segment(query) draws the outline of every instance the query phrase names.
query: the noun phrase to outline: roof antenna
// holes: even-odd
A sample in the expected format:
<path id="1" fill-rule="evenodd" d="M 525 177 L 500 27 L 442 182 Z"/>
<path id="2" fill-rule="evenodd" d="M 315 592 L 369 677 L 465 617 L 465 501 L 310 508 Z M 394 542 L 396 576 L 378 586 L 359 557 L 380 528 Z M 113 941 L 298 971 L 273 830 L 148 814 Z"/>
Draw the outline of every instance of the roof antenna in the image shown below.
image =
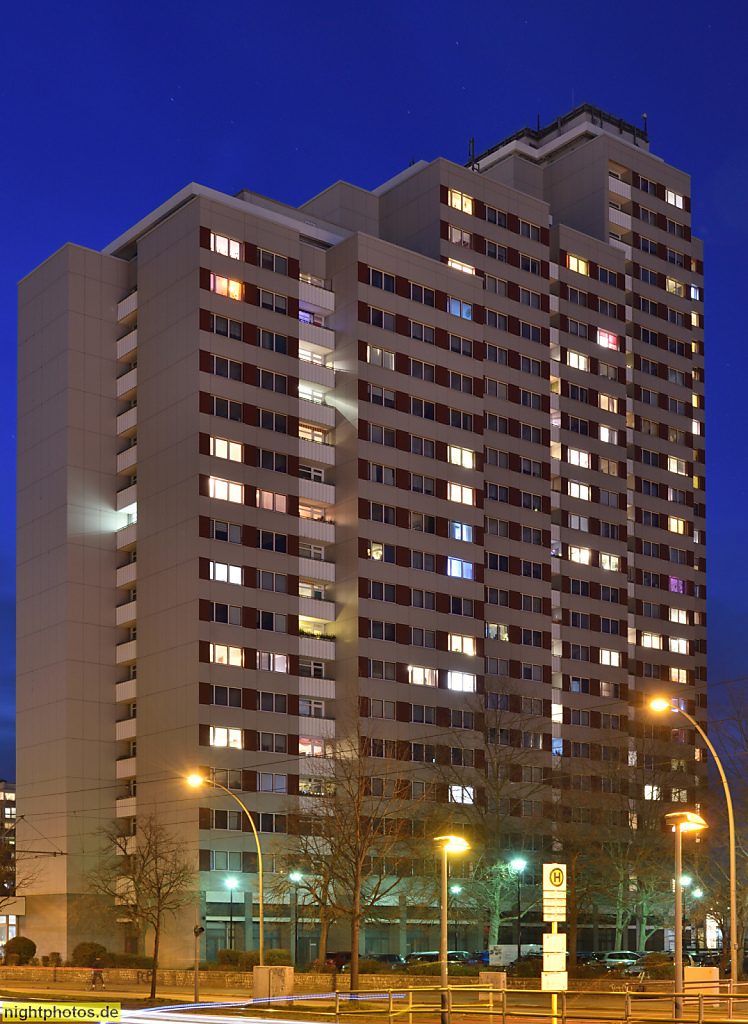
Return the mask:
<path id="1" fill-rule="evenodd" d="M 644 125 L 644 132 L 645 138 L 647 135 L 647 114 L 645 113 L 641 116 L 643 117 Z"/>
<path id="2" fill-rule="evenodd" d="M 538 112 L 537 117 L 537 131 L 539 134 L 540 130 L 540 117 Z"/>
<path id="3" fill-rule="evenodd" d="M 410 167 L 414 166 L 415 162 L 415 159 L 413 155 L 410 160 L 410 162 L 408 166 Z"/>
<path id="4" fill-rule="evenodd" d="M 469 140 L 469 155 L 470 169 L 474 171 L 475 169 L 475 142 L 474 137 Z"/>

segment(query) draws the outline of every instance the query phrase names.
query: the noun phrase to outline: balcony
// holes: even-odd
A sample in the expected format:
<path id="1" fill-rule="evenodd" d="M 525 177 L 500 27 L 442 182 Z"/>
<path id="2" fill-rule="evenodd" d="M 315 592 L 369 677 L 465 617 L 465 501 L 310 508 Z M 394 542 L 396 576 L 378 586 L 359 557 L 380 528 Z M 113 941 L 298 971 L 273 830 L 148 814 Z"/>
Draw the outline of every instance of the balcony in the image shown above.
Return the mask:
<path id="1" fill-rule="evenodd" d="M 116 722 L 116 740 L 128 740 L 136 738 L 136 728 L 137 718 L 129 718 Z"/>
<path id="2" fill-rule="evenodd" d="M 630 215 L 620 210 L 611 207 L 609 210 L 609 222 L 623 228 L 629 232 L 632 228 L 632 220 Z"/>
<path id="3" fill-rule="evenodd" d="M 317 637 L 299 637 L 299 654 L 306 657 L 317 658 L 325 660 L 335 660 L 335 641 Z"/>
<path id="4" fill-rule="evenodd" d="M 312 441 L 299 438 L 299 456 L 302 461 L 320 462 L 329 465 L 334 465 L 335 461 L 335 450 L 334 445 Z"/>
<path id="5" fill-rule="evenodd" d="M 312 481 L 300 478 L 299 483 L 299 497 L 308 499 L 328 505 L 335 503 L 335 490 L 334 486 L 325 484 L 317 481 Z"/>
<path id="6" fill-rule="evenodd" d="M 137 616 L 137 601 L 133 600 L 117 607 L 116 610 L 116 626 L 126 626 L 134 623 Z"/>
<path id="7" fill-rule="evenodd" d="M 118 321 L 122 321 L 137 311 L 138 305 L 138 296 L 137 289 L 118 303 L 117 312 L 117 317 Z"/>
<path id="8" fill-rule="evenodd" d="M 299 615 L 329 622 L 334 621 L 336 616 L 335 607 L 335 602 L 326 600 L 306 597 L 299 597 Z"/>
<path id="9" fill-rule="evenodd" d="M 335 333 L 328 329 L 312 324 L 307 323 L 303 321 L 298 321 L 299 341 L 308 343 L 330 351 L 334 350 L 335 346 Z"/>
<path id="10" fill-rule="evenodd" d="M 300 398 L 298 401 L 298 413 L 299 419 L 306 423 L 319 424 L 329 427 L 335 426 L 335 409 L 324 404 L 306 400 Z"/>
<path id="11" fill-rule="evenodd" d="M 335 681 L 330 679 L 305 676 L 299 676 L 298 679 L 299 692 L 301 696 L 322 699 L 335 699 Z M 306 721 L 307 717 L 303 717 L 301 721 Z"/>
<path id="12" fill-rule="evenodd" d="M 305 775 L 330 776 L 334 775 L 335 764 L 333 758 L 323 757 L 301 757 L 299 764 L 301 773 Z M 317 798 L 308 798 L 311 800 Z"/>
<path id="13" fill-rule="evenodd" d="M 137 484 L 133 484 L 117 492 L 116 500 L 116 507 L 117 511 L 124 511 L 134 509 L 137 504 Z"/>
<path id="14" fill-rule="evenodd" d="M 117 533 L 116 539 L 118 550 L 124 550 L 136 543 L 137 537 L 137 523 L 132 523 L 120 529 Z"/>
<path id="15" fill-rule="evenodd" d="M 118 435 L 122 435 L 134 429 L 137 425 L 137 406 L 136 406 L 118 415 L 116 425 Z"/>
<path id="16" fill-rule="evenodd" d="M 327 543 L 334 543 L 335 539 L 335 528 L 334 524 L 323 520 L 299 519 L 299 536 L 308 539 L 315 540 Z"/>
<path id="17" fill-rule="evenodd" d="M 130 701 L 135 700 L 137 692 L 136 679 L 129 679 L 116 684 L 115 693 L 115 700 L 118 702 Z"/>
<path id="18" fill-rule="evenodd" d="M 136 465 L 137 461 L 137 445 L 134 445 L 117 455 L 117 473 L 122 473 Z"/>
<path id="19" fill-rule="evenodd" d="M 301 309 L 323 315 L 327 315 L 335 310 L 335 295 L 332 291 L 314 284 L 300 280 L 299 287 L 299 305 Z"/>
<path id="20" fill-rule="evenodd" d="M 628 261 L 632 261 L 632 247 L 618 239 L 609 238 L 609 244 L 623 252 Z"/>
<path id="21" fill-rule="evenodd" d="M 298 572 L 300 577 L 329 582 L 335 582 L 335 563 L 324 561 L 320 559 L 315 559 L 300 557 L 298 563 Z"/>
<path id="22" fill-rule="evenodd" d="M 132 561 L 117 569 L 116 586 L 121 587 L 129 586 L 137 580 L 137 561 Z"/>
<path id="23" fill-rule="evenodd" d="M 137 656 L 137 640 L 130 640 L 116 646 L 116 664 L 120 665 L 130 663 L 135 661 Z"/>
<path id="24" fill-rule="evenodd" d="M 299 367 L 300 381 L 319 385 L 330 388 L 333 388 L 335 384 L 335 372 L 333 368 L 315 363 L 302 360 Z"/>
<path id="25" fill-rule="evenodd" d="M 138 336 L 137 328 L 135 328 L 117 341 L 117 359 L 121 360 L 134 353 L 137 347 Z"/>
<path id="26" fill-rule="evenodd" d="M 136 801 L 136 797 L 124 797 L 116 800 L 116 817 L 123 818 L 135 817 L 137 813 Z"/>
<path id="27" fill-rule="evenodd" d="M 555 295 L 549 295 L 549 311 L 552 313 L 559 311 L 559 297 Z"/>
<path id="28" fill-rule="evenodd" d="M 122 779 L 134 777 L 136 774 L 136 757 L 119 758 L 116 763 L 116 775 L 117 779 Z"/>
<path id="29" fill-rule="evenodd" d="M 137 386 L 137 367 L 134 367 L 121 376 L 117 378 L 117 397 L 121 398 L 130 392 L 135 390 Z"/>
<path id="30" fill-rule="evenodd" d="M 322 718 L 307 716 L 300 716 L 296 721 L 298 734 L 310 737 L 332 738 L 335 734 L 335 720 L 331 718 Z"/>
<path id="31" fill-rule="evenodd" d="M 626 199 L 631 199 L 631 186 L 627 183 L 619 179 L 609 175 L 609 191 L 616 195 L 620 196 Z"/>

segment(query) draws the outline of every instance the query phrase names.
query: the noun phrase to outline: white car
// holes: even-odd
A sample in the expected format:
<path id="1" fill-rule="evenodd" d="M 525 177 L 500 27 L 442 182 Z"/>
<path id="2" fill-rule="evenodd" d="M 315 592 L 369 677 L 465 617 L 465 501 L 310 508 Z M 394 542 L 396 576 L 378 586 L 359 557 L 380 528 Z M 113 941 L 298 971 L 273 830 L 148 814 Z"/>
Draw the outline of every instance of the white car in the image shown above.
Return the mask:
<path id="1" fill-rule="evenodd" d="M 636 962 L 641 958 L 642 954 L 638 952 L 630 951 L 607 951 L 596 954 L 595 960 L 604 964 L 610 969 L 625 967 Z"/>

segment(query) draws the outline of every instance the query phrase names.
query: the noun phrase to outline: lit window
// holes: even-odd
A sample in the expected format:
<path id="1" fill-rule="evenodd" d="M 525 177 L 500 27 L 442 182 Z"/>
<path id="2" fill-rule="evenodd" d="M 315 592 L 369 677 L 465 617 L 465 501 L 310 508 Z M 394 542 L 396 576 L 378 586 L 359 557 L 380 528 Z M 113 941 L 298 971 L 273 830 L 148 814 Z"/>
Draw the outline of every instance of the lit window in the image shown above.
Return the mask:
<path id="1" fill-rule="evenodd" d="M 600 425 L 599 432 L 599 439 L 605 442 L 614 444 L 618 444 L 618 431 L 605 425 Z"/>
<path id="2" fill-rule="evenodd" d="M 617 336 L 610 332 L 598 329 L 597 343 L 602 346 L 609 349 L 618 350 L 619 346 L 619 340 Z"/>
<path id="3" fill-rule="evenodd" d="M 574 368 L 584 371 L 588 371 L 589 367 L 589 361 L 587 356 L 571 350 L 567 350 L 567 365 Z"/>
<path id="4" fill-rule="evenodd" d="M 215 234 L 211 232 L 210 246 L 211 250 L 238 260 L 241 259 L 241 242 L 221 235 Z"/>
<path id="5" fill-rule="evenodd" d="M 450 463 L 472 469 L 475 463 L 475 453 L 471 450 L 453 446 L 448 446 L 448 460 Z"/>
<path id="6" fill-rule="evenodd" d="M 687 682 L 687 669 L 670 668 L 669 677 L 671 682 L 678 683 L 685 685 Z"/>
<path id="7" fill-rule="evenodd" d="M 589 275 L 589 268 L 588 261 L 584 260 L 573 254 L 567 254 L 567 265 L 570 270 L 581 274 L 587 276 Z"/>
<path id="8" fill-rule="evenodd" d="M 675 608 L 669 608 L 669 621 L 682 624 L 687 624 L 687 612 L 685 609 Z"/>
<path id="9" fill-rule="evenodd" d="M 235 300 L 241 300 L 242 294 L 242 282 L 229 279 L 218 275 L 210 274 L 210 290 L 219 295 L 225 296 Z"/>
<path id="10" fill-rule="evenodd" d="M 210 726 L 210 745 L 220 747 L 228 747 L 236 749 L 242 749 L 242 731 L 239 729 L 230 729 Z"/>
<path id="11" fill-rule="evenodd" d="M 214 561 L 210 561 L 210 579 L 223 582 L 240 585 L 242 584 L 242 567 L 237 565 L 231 565 Z"/>
<path id="12" fill-rule="evenodd" d="M 616 413 L 618 412 L 618 400 L 616 397 L 603 393 L 599 393 L 598 398 L 598 403 L 601 410 Z"/>
<path id="13" fill-rule="evenodd" d="M 471 215 L 473 214 L 473 198 L 465 194 L 455 190 L 450 189 L 448 192 L 448 205 L 451 207 Z"/>
<path id="14" fill-rule="evenodd" d="M 684 206 L 684 197 L 676 192 L 667 189 L 665 193 L 666 202 L 682 210 Z"/>
<path id="15" fill-rule="evenodd" d="M 476 652 L 476 640 L 474 637 L 455 634 L 450 634 L 448 640 L 448 648 L 451 652 L 462 653 L 469 655 L 474 656 Z"/>
<path id="16" fill-rule="evenodd" d="M 641 633 L 641 646 L 647 648 L 662 649 L 662 638 L 659 634 L 645 633 Z"/>
<path id="17" fill-rule="evenodd" d="M 394 352 L 380 348 L 375 346 L 367 345 L 367 360 L 371 365 L 380 366 L 387 369 L 394 370 L 395 366 Z"/>
<path id="18" fill-rule="evenodd" d="M 570 497 L 577 498 L 582 500 L 589 501 L 591 492 L 589 486 L 578 481 L 569 480 L 568 483 L 568 493 Z"/>
<path id="19" fill-rule="evenodd" d="M 576 546 L 569 546 L 569 560 L 582 564 L 589 565 L 591 554 L 590 549 Z"/>
<path id="20" fill-rule="evenodd" d="M 671 653 L 683 654 L 684 655 L 688 654 L 688 642 L 685 638 L 671 637 L 669 639 L 669 649 Z"/>
<path id="21" fill-rule="evenodd" d="M 210 661 L 215 664 L 226 665 L 237 667 L 243 667 L 243 648 L 217 644 L 210 644 Z"/>
<path id="22" fill-rule="evenodd" d="M 661 788 L 656 785 L 646 784 L 644 787 L 644 798 L 647 800 L 661 800 Z"/>
<path id="23" fill-rule="evenodd" d="M 469 505 L 474 505 L 474 492 L 473 488 L 464 486 L 454 483 L 448 483 L 448 494 L 449 500 Z"/>
<path id="24" fill-rule="evenodd" d="M 236 503 L 243 504 L 243 486 L 238 483 L 211 477 L 209 479 L 209 496 L 221 500 L 225 500 Z"/>
<path id="25" fill-rule="evenodd" d="M 602 569 L 619 572 L 620 564 L 619 556 L 603 552 L 601 552 L 599 558 L 599 564 Z"/>
<path id="26" fill-rule="evenodd" d="M 476 686 L 476 678 L 475 674 L 450 671 L 448 673 L 448 689 L 461 692 L 475 692 Z"/>
<path id="27" fill-rule="evenodd" d="M 621 661 L 621 652 L 607 649 L 600 649 L 600 664 L 605 666 L 620 667 Z"/>
<path id="28" fill-rule="evenodd" d="M 684 460 L 673 457 L 668 457 L 667 464 L 668 471 L 681 475 L 687 475 L 686 462 Z"/>
<path id="29" fill-rule="evenodd" d="M 589 468 L 589 452 L 584 451 L 573 448 L 569 448 L 567 451 L 567 459 L 570 464 L 582 467 L 583 468 Z"/>
<path id="30" fill-rule="evenodd" d="M 475 274 L 475 268 L 471 265 L 460 262 L 449 257 L 448 262 L 448 266 L 461 272 L 473 275 Z M 464 234 L 468 234 L 466 231 Z"/>
<path id="31" fill-rule="evenodd" d="M 474 788 L 468 786 L 450 785 L 449 790 L 449 799 L 451 803 L 467 804 L 472 805 L 474 802 Z"/>
<path id="32" fill-rule="evenodd" d="M 448 297 L 447 302 L 447 309 L 450 314 L 472 321 L 472 304 L 453 297 Z"/>
<path id="33" fill-rule="evenodd" d="M 492 623 L 486 622 L 485 625 L 485 634 L 487 638 L 503 641 L 509 641 L 508 626 L 504 624 Z"/>
<path id="34" fill-rule="evenodd" d="M 447 575 L 456 578 L 473 579 L 473 561 L 465 561 L 457 558 L 449 557 L 447 563 Z"/>
<path id="35" fill-rule="evenodd" d="M 677 517 L 670 516 L 668 519 L 668 531 L 680 534 L 685 534 L 685 521 Z"/>
<path id="36" fill-rule="evenodd" d="M 680 297 L 685 297 L 685 287 L 683 283 L 667 276 L 666 281 L 666 288 L 669 293 L 674 294 Z"/>
<path id="37" fill-rule="evenodd" d="M 218 458 L 239 462 L 243 462 L 242 453 L 242 444 L 221 438 L 210 437 L 210 454 Z"/>
<path id="38" fill-rule="evenodd" d="M 472 248 L 473 241 L 473 237 L 471 232 L 461 228 L 450 225 L 449 228 L 449 241 L 454 244 L 460 245 L 466 248 Z"/>
<path id="39" fill-rule="evenodd" d="M 256 506 L 260 508 L 286 513 L 287 509 L 287 497 L 285 494 L 264 490 L 256 488 Z"/>
<path id="40" fill-rule="evenodd" d="M 450 536 L 452 539 L 472 543 L 473 539 L 473 529 L 472 525 L 454 521 L 450 521 Z"/>
<path id="41" fill-rule="evenodd" d="M 437 669 L 420 666 L 412 666 L 408 665 L 408 682 L 414 685 L 438 686 L 438 678 Z"/>

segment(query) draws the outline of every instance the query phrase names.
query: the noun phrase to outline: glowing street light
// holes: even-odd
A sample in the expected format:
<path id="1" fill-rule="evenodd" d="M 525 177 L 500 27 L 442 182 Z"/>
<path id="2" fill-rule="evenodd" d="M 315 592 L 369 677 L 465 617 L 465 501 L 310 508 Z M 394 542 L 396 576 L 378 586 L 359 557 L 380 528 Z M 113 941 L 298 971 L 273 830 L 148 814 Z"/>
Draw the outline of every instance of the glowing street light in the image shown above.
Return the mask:
<path id="1" fill-rule="evenodd" d="M 682 901 L 682 850 L 681 837 L 683 832 L 693 832 L 702 830 L 708 826 L 701 816 L 693 812 L 684 811 L 665 814 L 664 818 L 675 834 L 675 943 L 674 964 L 675 984 L 674 1017 L 682 1018 L 683 1002 L 683 924 Z"/>
<path id="2" fill-rule="evenodd" d="M 650 708 L 657 712 L 669 710 L 683 716 L 697 731 L 707 746 L 719 771 L 725 795 L 728 815 L 729 841 L 730 916 L 730 961 L 731 965 L 730 992 L 734 991 L 741 965 L 738 958 L 737 923 L 736 849 L 735 825 L 732 800 L 724 768 L 715 750 L 706 733 L 696 720 L 681 708 L 677 701 L 665 698 L 655 698 L 650 703 Z"/>
<path id="3" fill-rule="evenodd" d="M 440 969 L 441 1004 L 441 1024 L 451 1024 L 448 1006 L 448 925 L 448 854 L 465 853 L 470 847 L 466 840 L 461 837 L 446 835 L 435 837 L 435 842 L 442 842 L 441 875 L 441 906 L 440 929 L 440 949 L 439 953 Z"/>
<path id="4" fill-rule="evenodd" d="M 264 966 L 264 880 L 262 854 L 259 837 L 252 817 L 244 804 L 236 794 L 221 784 L 211 779 L 205 779 L 198 773 L 193 773 L 187 777 L 186 781 L 188 785 L 194 788 L 198 788 L 203 785 L 209 785 L 220 789 L 236 800 L 244 812 L 248 820 L 255 838 L 258 860 L 258 893 L 259 915 L 259 965 Z"/>
<path id="5" fill-rule="evenodd" d="M 234 946 L 234 935 L 233 912 L 233 893 L 238 884 L 237 878 L 229 878 L 225 880 L 225 884 L 230 893 L 230 912 L 229 935 L 229 949 L 233 950 Z"/>

